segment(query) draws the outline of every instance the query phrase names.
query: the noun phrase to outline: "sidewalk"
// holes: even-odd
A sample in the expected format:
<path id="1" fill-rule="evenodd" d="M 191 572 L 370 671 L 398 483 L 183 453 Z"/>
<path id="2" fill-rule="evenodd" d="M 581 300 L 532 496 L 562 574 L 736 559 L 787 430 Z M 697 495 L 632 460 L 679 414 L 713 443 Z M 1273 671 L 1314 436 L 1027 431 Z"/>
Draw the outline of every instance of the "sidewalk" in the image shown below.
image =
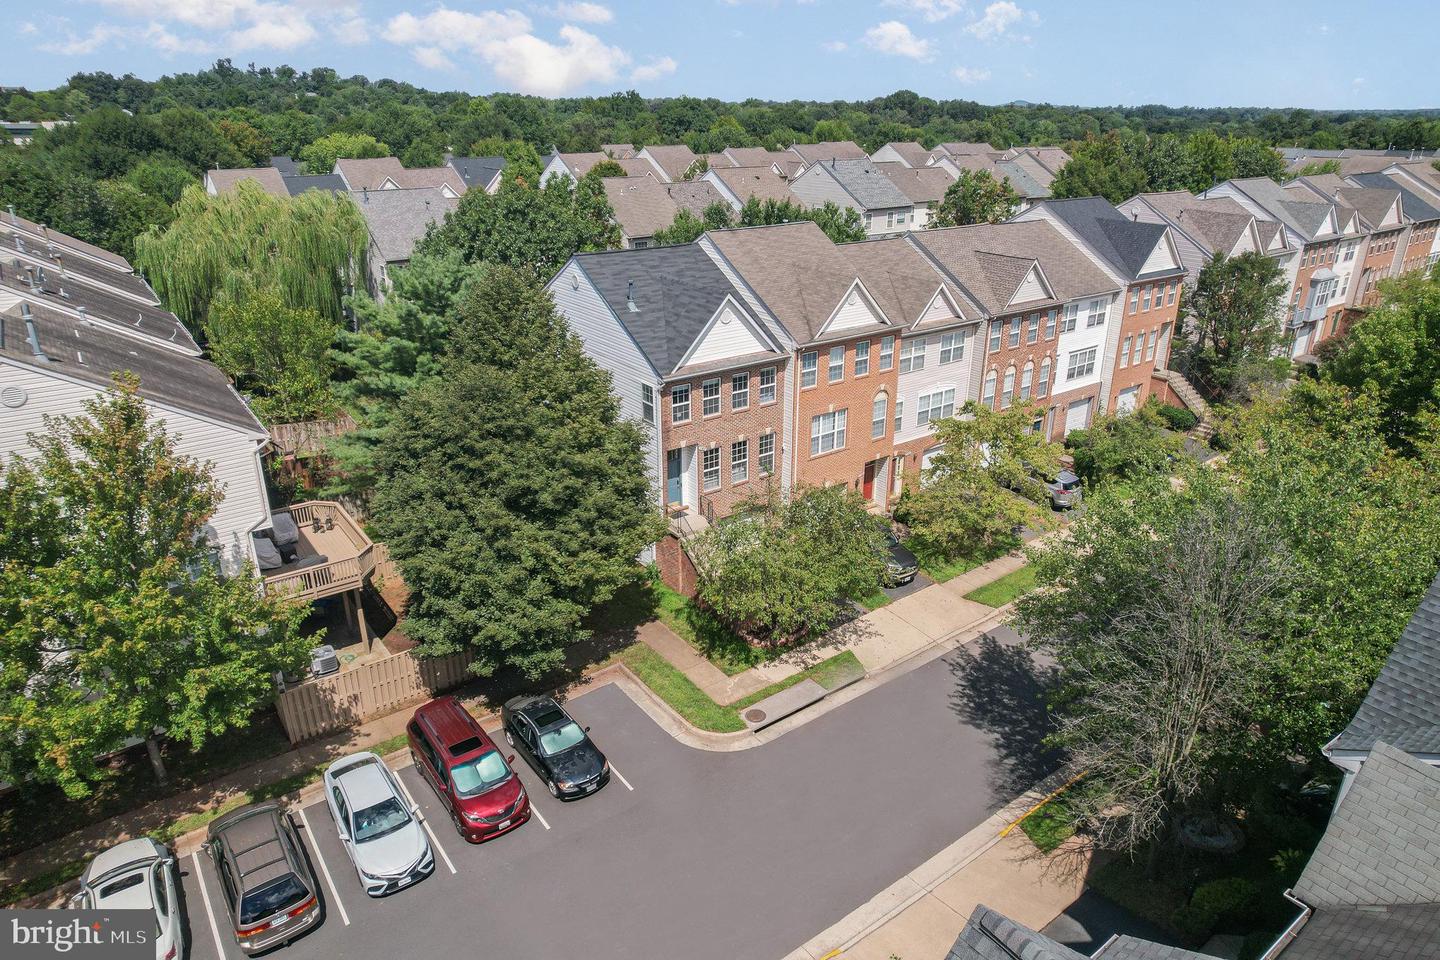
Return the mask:
<path id="1" fill-rule="evenodd" d="M 965 595 L 1018 569 L 1027 561 L 1018 551 L 992 561 L 942 583 L 936 583 L 861 616 L 831 631 L 819 645 L 808 645 L 730 677 L 659 620 L 642 625 L 638 637 L 679 670 L 717 704 L 726 705 L 803 671 L 809 666 L 848 650 L 854 654 L 868 673 L 878 672 L 917 653 L 927 647 L 973 627 L 995 613 L 994 608 L 966 599 Z"/>

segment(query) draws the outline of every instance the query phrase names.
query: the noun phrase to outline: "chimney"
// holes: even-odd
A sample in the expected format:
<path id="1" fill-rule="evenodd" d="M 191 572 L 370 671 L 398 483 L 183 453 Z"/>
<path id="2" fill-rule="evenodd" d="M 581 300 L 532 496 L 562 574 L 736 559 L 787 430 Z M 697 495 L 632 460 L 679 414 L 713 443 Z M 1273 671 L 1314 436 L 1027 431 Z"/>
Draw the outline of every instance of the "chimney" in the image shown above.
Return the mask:
<path id="1" fill-rule="evenodd" d="M 34 323 L 33 317 L 28 303 L 21 302 L 21 317 L 25 324 L 27 338 L 34 358 L 42 362 L 49 362 L 49 358 L 44 353 L 39 342 L 38 331 Z"/>
<path id="2" fill-rule="evenodd" d="M 626 301 L 628 312 L 639 312 L 639 309 L 634 299 L 633 292 L 634 284 L 633 280 L 627 282 L 627 290 Z"/>

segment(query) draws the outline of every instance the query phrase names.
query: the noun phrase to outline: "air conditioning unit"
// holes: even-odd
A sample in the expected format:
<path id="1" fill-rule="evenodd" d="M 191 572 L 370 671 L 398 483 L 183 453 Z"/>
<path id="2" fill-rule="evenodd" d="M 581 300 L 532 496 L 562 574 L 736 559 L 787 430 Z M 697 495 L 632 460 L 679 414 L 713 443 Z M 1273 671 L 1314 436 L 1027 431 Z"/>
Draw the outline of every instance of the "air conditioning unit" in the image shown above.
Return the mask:
<path id="1" fill-rule="evenodd" d="M 315 677 L 322 677 L 339 671 L 340 667 L 337 654 L 333 646 L 329 644 L 324 644 L 311 649 L 311 674 Z"/>

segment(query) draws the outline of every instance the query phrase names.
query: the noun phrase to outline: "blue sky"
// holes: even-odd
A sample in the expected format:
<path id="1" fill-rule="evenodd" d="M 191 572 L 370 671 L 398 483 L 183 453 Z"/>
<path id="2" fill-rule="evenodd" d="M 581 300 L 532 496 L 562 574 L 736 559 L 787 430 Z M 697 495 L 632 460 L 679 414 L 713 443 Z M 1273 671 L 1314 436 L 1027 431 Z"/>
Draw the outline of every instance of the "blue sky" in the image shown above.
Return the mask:
<path id="1" fill-rule="evenodd" d="M 1152 103 L 1203 106 L 1252 105 L 1333 108 L 1440 108 L 1440 83 L 1433 72 L 1440 29 L 1432 0 L 1354 0 L 1285 4 L 1243 0 L 1178 3 L 1168 0 L 914 0 L 554 0 L 503 2 L 410 0 L 54 0 L 7 11 L 11 35 L 0 69 L 0 85 L 54 87 L 76 70 L 131 72 L 145 78 L 202 68 L 220 56 L 242 65 L 334 66 L 340 73 L 395 78 L 433 89 L 506 90 L 552 96 L 634 89 L 651 96 L 689 94 L 727 99 L 862 99 L 906 88 L 937 98 L 962 97 L 995 104 L 1017 99 L 1088 105 Z"/>

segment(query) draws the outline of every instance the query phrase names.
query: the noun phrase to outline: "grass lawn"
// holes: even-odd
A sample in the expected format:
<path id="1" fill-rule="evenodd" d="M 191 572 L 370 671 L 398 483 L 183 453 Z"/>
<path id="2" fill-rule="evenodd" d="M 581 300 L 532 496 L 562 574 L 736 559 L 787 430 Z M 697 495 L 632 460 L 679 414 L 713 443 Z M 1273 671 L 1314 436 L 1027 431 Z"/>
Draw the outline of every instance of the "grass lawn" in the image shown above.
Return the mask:
<path id="1" fill-rule="evenodd" d="M 988 584 L 982 586 L 965 595 L 967 599 L 996 608 L 1004 606 L 1035 587 L 1036 583 L 1036 574 L 1032 566 L 1026 565 Z"/>
<path id="2" fill-rule="evenodd" d="M 619 659 L 655 693 L 691 724 L 700 729 L 718 733 L 735 732 L 745 729 L 740 711 L 805 679 L 812 679 L 828 690 L 857 675 L 863 674 L 863 667 L 850 651 L 845 651 L 784 680 L 780 681 L 728 706 L 718 705 L 682 673 L 644 643 L 636 643 L 619 654 Z"/>
<path id="3" fill-rule="evenodd" d="M 869 595 L 858 598 L 858 602 L 868 610 L 874 610 L 887 605 L 892 602 L 892 598 L 883 590 L 878 585 Z"/>
<path id="4" fill-rule="evenodd" d="M 783 651 L 768 651 L 754 647 L 738 636 L 720 620 L 688 598 L 676 592 L 657 580 L 653 585 L 657 602 L 656 616 L 726 674 L 732 676 L 774 657 Z"/>
<path id="5" fill-rule="evenodd" d="M 1026 817 L 1020 824 L 1021 829 L 1042 853 L 1048 854 L 1076 833 L 1073 818 L 1066 802 L 1066 794 L 1062 793 Z"/>

